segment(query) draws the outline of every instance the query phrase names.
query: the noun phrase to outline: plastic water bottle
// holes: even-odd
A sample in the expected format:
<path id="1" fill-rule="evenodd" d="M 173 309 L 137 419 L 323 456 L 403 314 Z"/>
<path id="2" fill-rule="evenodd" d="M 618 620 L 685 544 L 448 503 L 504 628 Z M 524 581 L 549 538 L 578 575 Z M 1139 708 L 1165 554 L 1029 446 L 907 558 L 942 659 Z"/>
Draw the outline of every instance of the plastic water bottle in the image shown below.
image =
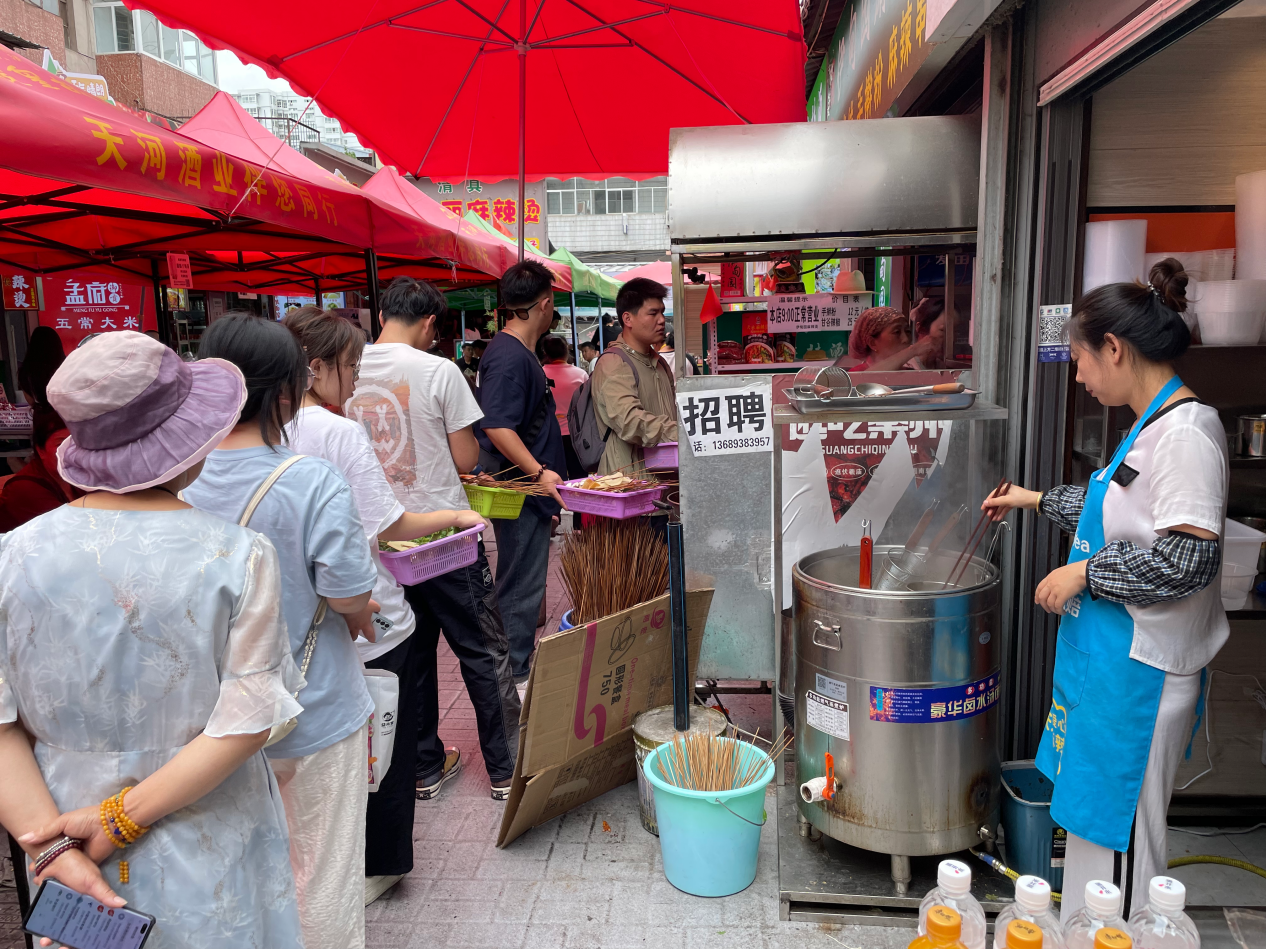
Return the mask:
<path id="1" fill-rule="evenodd" d="M 1121 915 L 1121 893 L 1117 887 L 1104 881 L 1088 881 L 1085 890 L 1085 905 L 1064 923 L 1064 936 L 1067 949 L 1096 949 L 1095 937 L 1099 930 L 1107 928 L 1118 930 L 1133 938 L 1133 932 Z"/>
<path id="2" fill-rule="evenodd" d="M 986 918 L 983 908 L 971 894 L 972 870 L 964 863 L 954 860 L 943 860 L 938 867 L 938 886 L 929 891 L 920 904 L 918 932 L 922 935 L 927 934 L 927 918 L 932 906 L 944 906 L 957 912 L 961 918 L 961 940 L 967 949 L 986 949 Z"/>
<path id="3" fill-rule="evenodd" d="M 962 916 L 953 909 L 943 905 L 930 906 L 926 916 L 927 932 L 919 935 L 910 943 L 908 949 L 968 949 L 960 939 L 962 926 Z"/>
<path id="4" fill-rule="evenodd" d="M 994 949 L 1029 949 L 1028 943 L 1022 941 L 1020 946 L 1012 946 L 1009 937 L 1008 926 L 1011 921 L 1016 920 L 1032 924 L 1042 932 L 1042 949 L 1065 949 L 1063 931 L 1058 918 L 1051 909 L 1051 889 L 1048 883 L 1037 876 L 1026 875 L 1018 878 L 1015 889 L 1015 903 L 1003 910 L 996 919 Z"/>
<path id="5" fill-rule="evenodd" d="M 1200 949 L 1200 939 L 1196 926 L 1184 912 L 1185 904 L 1185 887 L 1180 881 L 1164 876 L 1156 876 L 1149 883 L 1147 905 L 1138 908 L 1132 913 L 1129 921 L 1136 937 L 1134 944 L 1137 949 Z"/>

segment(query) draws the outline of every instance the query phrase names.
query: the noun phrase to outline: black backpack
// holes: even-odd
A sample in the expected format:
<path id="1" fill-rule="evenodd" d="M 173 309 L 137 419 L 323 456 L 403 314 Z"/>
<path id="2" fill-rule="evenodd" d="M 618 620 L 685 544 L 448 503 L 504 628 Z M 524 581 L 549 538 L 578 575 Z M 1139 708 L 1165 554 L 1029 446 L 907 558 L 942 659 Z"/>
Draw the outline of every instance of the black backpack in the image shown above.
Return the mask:
<path id="1" fill-rule="evenodd" d="M 599 467 L 611 429 L 601 432 L 602 426 L 596 415 L 592 394 L 593 374 L 573 394 L 567 413 L 568 426 L 574 450 L 581 466 L 588 472 L 593 472 Z M 633 372 L 635 392 L 640 384 L 635 362 L 619 347 L 617 346 L 599 356 L 594 365 L 594 371 L 602 357 L 611 353 L 620 355 Z"/>

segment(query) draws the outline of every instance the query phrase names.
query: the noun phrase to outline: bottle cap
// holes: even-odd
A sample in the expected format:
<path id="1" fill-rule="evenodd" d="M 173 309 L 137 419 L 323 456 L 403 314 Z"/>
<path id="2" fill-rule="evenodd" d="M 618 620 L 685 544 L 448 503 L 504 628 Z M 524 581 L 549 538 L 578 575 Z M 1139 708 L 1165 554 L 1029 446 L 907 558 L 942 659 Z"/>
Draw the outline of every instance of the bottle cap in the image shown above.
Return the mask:
<path id="1" fill-rule="evenodd" d="M 1043 942 L 1042 930 L 1031 922 L 1016 919 L 1009 922 L 1006 932 L 1006 949 L 1041 949 Z"/>
<path id="2" fill-rule="evenodd" d="M 965 864 L 955 860 L 945 860 L 940 863 L 938 870 L 938 884 L 942 892 L 946 895 L 955 898 L 961 898 L 967 896 L 971 889 L 971 869 Z"/>
<path id="3" fill-rule="evenodd" d="M 1096 931 L 1094 941 L 1094 949 L 1132 949 L 1133 945 L 1131 937 L 1121 930 L 1110 927 L 1105 927 Z"/>
<path id="4" fill-rule="evenodd" d="M 1015 901 L 1025 911 L 1036 915 L 1048 910 L 1051 902 L 1051 889 L 1049 884 L 1039 877 L 1032 875 L 1025 875 L 1018 878 L 1015 889 Z"/>
<path id="5" fill-rule="evenodd" d="M 1087 907 L 1099 916 L 1114 915 L 1119 914 L 1121 902 L 1120 890 L 1112 884 L 1104 881 L 1092 880 L 1087 883 L 1085 889 L 1085 903 Z"/>
<path id="6" fill-rule="evenodd" d="M 1185 907 L 1185 886 L 1178 880 L 1164 876 L 1157 876 L 1152 879 L 1149 886 L 1149 902 L 1154 909 L 1166 914 L 1173 914 L 1182 912 Z"/>
<path id="7" fill-rule="evenodd" d="M 926 922 L 928 934 L 941 940 L 957 940 L 961 934 L 961 916 L 954 910 L 942 905 L 937 905 L 930 908 Z"/>

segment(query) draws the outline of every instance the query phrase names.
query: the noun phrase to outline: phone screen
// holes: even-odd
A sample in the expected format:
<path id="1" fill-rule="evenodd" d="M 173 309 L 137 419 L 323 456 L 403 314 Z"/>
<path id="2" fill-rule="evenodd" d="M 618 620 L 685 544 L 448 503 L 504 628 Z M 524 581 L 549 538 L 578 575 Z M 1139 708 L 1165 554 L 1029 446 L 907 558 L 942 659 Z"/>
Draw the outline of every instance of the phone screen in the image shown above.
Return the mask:
<path id="1" fill-rule="evenodd" d="M 48 937 L 71 949 L 141 949 L 155 924 L 155 918 L 126 908 L 119 909 L 107 907 L 90 897 L 79 893 L 54 880 L 46 880 L 41 886 L 24 924 L 25 930 L 32 935 Z"/>

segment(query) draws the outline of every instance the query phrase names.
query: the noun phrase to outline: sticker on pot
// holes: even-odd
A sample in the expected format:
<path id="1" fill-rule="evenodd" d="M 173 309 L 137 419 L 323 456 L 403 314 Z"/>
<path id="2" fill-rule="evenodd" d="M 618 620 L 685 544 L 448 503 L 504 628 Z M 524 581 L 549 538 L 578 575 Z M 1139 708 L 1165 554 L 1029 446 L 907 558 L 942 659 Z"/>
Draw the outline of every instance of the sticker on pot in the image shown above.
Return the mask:
<path id="1" fill-rule="evenodd" d="M 985 631 L 980 634 L 978 638 L 978 642 L 982 645 L 988 644 L 991 639 L 991 631 Z"/>
<path id="2" fill-rule="evenodd" d="M 818 694 L 811 690 L 806 692 L 806 720 L 810 726 L 833 737 L 846 741 L 850 740 L 848 709 L 847 704 Z"/>
<path id="3" fill-rule="evenodd" d="M 819 694 L 846 703 L 848 700 L 846 683 L 831 678 L 819 673 L 816 676 L 816 689 Z"/>
<path id="4" fill-rule="evenodd" d="M 985 678 L 968 684 L 932 689 L 908 689 L 870 686 L 869 694 L 869 716 L 871 720 L 901 723 L 924 723 L 949 721 L 972 717 L 987 711 L 996 704 L 1000 696 L 1000 676 L 996 673 Z"/>

